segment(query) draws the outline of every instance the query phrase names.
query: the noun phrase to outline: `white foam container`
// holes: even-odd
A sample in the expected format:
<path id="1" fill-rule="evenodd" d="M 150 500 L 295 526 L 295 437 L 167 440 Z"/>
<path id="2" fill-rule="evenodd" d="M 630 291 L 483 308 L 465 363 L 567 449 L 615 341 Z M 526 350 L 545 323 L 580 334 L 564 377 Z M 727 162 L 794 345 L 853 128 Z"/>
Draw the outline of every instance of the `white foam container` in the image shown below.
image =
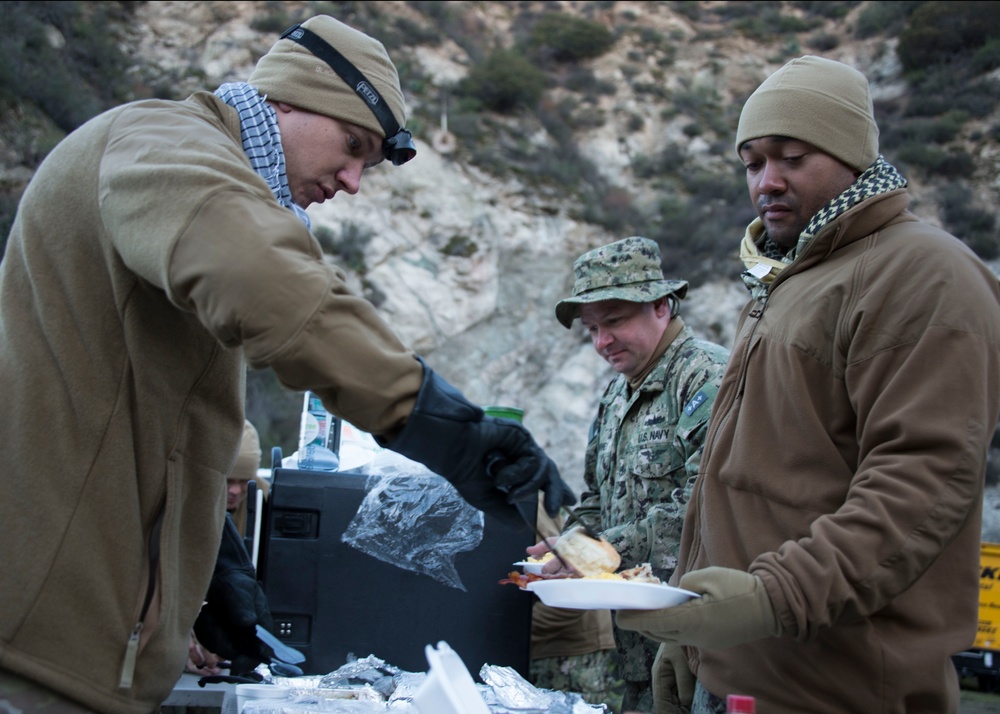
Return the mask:
<path id="1" fill-rule="evenodd" d="M 237 684 L 235 688 L 237 700 L 237 710 L 238 714 L 242 712 L 245 704 L 250 700 L 261 699 L 283 699 L 287 698 L 289 691 L 287 687 L 270 684 L 242 683 L 244 684 Z"/>
<path id="2" fill-rule="evenodd" d="M 421 714 L 489 714 L 489 709 L 476 687 L 475 682 L 459 656 L 446 642 L 440 641 L 436 649 L 430 645 L 425 646 L 426 657 L 430 666 L 426 677 L 413 697 L 413 703 Z"/>

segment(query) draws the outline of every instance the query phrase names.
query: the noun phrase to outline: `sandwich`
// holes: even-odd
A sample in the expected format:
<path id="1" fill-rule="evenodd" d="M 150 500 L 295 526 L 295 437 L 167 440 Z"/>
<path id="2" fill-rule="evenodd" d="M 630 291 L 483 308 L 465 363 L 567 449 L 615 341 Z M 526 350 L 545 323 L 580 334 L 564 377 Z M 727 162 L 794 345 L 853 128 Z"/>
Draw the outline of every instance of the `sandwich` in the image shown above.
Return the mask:
<path id="1" fill-rule="evenodd" d="M 614 547 L 603 537 L 597 538 L 587 534 L 583 528 L 577 527 L 562 534 L 555 543 L 555 551 L 583 577 L 597 577 L 615 572 L 621 564 L 621 557 Z"/>

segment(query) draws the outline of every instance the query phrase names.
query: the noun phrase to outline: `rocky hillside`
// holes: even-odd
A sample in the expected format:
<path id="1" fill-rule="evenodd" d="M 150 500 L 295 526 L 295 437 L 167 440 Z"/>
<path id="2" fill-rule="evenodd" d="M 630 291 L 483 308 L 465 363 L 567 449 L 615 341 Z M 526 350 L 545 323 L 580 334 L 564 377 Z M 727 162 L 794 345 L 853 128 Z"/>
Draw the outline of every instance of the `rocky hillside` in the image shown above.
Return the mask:
<path id="1" fill-rule="evenodd" d="M 662 243 L 666 273 L 693 282 L 681 313 L 700 335 L 728 346 L 743 292 L 734 255 L 750 208 L 731 143 L 740 105 L 761 80 L 794 55 L 814 53 L 849 62 L 869 75 L 883 122 L 883 151 L 910 179 L 919 215 L 942 226 L 976 217 L 991 230 L 981 254 L 993 260 L 992 206 L 1000 205 L 1000 145 L 996 139 L 997 109 L 982 99 L 1000 94 L 993 62 L 946 111 L 913 107 L 916 88 L 897 51 L 918 6 L 944 3 L 805 2 L 224 2 L 129 2 L 128 17 L 114 31 L 143 85 L 169 97 L 243 78 L 286 26 L 315 12 L 327 12 L 382 39 L 401 71 L 418 148 L 417 159 L 401 167 L 381 166 L 367 174 L 359 196 L 343 196 L 310 210 L 318 238 L 406 342 L 475 401 L 524 407 L 525 422 L 578 489 L 586 431 L 610 370 L 595 354 L 581 329 L 565 330 L 554 319 L 553 307 L 572 287 L 571 263 L 581 252 L 627 235 L 646 234 Z M 252 375 L 249 410 L 269 444 L 294 450 L 300 397 L 278 391 L 265 375 Z M 496 57 L 508 62 L 500 76 L 519 81 L 512 103 L 491 105 L 481 80 Z M 24 161 L 10 160 L 3 175 L 8 185 L 24 175 Z M 1 150 L 12 157 L 9 122 L 0 125 Z M 919 95 L 924 106 L 935 75 L 927 69 Z M 907 9 L 880 15 L 888 5 Z M 572 42 L 590 37 L 582 49 Z M 539 85 L 527 84 L 540 71 Z"/>

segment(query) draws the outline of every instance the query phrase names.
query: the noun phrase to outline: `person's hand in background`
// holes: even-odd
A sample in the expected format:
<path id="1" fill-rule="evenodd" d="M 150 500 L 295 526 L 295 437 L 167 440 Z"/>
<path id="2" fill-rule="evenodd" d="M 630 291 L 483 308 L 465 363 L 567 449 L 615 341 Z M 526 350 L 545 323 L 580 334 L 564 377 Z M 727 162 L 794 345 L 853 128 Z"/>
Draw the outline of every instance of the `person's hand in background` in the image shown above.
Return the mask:
<path id="1" fill-rule="evenodd" d="M 555 555 L 552 547 L 557 541 L 558 537 L 549 537 L 525 549 L 529 557 L 540 559 L 547 553 L 552 553 L 552 557 L 545 561 L 542 566 L 541 573 L 547 576 L 559 575 L 578 576 L 578 572 Z"/>
<path id="2" fill-rule="evenodd" d="M 224 662 L 218 655 L 201 646 L 193 632 L 192 631 L 189 640 L 188 656 L 184 671 L 202 676 L 209 676 L 221 674 Z"/>
<path id="3" fill-rule="evenodd" d="M 237 676 L 252 671 L 261 663 L 270 663 L 274 655 L 272 649 L 259 640 L 256 629 L 258 625 L 269 631 L 273 629 L 272 619 L 265 593 L 257 579 L 252 563 L 231 516 L 227 514 L 215 570 L 210 584 L 205 603 L 195 622 L 194 631 L 200 643 L 232 662 L 231 673 Z"/>

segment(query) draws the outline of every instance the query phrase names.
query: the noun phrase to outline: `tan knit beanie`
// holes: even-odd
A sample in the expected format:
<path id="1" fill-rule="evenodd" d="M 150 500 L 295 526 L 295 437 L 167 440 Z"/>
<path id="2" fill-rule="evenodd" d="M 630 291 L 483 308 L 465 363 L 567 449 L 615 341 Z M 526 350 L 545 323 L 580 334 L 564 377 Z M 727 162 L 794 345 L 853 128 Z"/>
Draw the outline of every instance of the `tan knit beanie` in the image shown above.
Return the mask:
<path id="1" fill-rule="evenodd" d="M 327 63 L 293 40 L 280 38 L 258 62 L 248 81 L 270 100 L 283 102 L 302 109 L 338 119 L 366 128 L 385 138 L 385 132 L 368 105 L 340 77 Z M 405 107 L 397 71 L 381 42 L 329 16 L 318 15 L 300 24 L 318 35 L 346 58 L 373 84 L 384 99 L 400 127 L 405 126 Z"/>
<path id="2" fill-rule="evenodd" d="M 243 436 L 237 460 L 228 478 L 235 480 L 249 480 L 255 477 L 260 464 L 262 453 L 257 430 L 249 421 L 245 421 Z"/>
<path id="3" fill-rule="evenodd" d="M 790 61 L 766 79 L 748 99 L 740 116 L 736 139 L 737 154 L 745 141 L 766 136 L 785 136 L 812 144 L 859 172 L 868 168 L 878 157 L 878 133 L 868 81 L 861 72 L 843 63 L 815 56 L 804 56 Z"/>

